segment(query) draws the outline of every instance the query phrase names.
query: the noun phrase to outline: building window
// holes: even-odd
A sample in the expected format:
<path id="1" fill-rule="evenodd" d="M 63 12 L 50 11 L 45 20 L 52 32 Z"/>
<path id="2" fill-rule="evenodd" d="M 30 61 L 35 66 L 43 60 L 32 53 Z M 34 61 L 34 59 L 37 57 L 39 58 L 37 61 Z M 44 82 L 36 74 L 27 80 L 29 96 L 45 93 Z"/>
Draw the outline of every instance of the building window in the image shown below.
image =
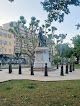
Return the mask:
<path id="1" fill-rule="evenodd" d="M 2 52 L 2 48 L 0 48 L 0 52 Z"/>
<path id="2" fill-rule="evenodd" d="M 11 46 L 11 42 L 9 42 L 9 46 Z"/>
<path id="3" fill-rule="evenodd" d="M 0 44 L 2 44 L 2 40 L 0 40 Z"/>
<path id="4" fill-rule="evenodd" d="M 9 49 L 9 53 L 11 53 L 11 49 Z"/>
<path id="5" fill-rule="evenodd" d="M 7 45 L 7 41 L 4 41 L 4 45 Z"/>
<path id="6" fill-rule="evenodd" d="M 2 36 L 2 32 L 0 32 L 0 36 Z"/>
<path id="7" fill-rule="evenodd" d="M 4 33 L 4 37 L 7 37 L 7 35 L 8 34 Z"/>
<path id="8" fill-rule="evenodd" d="M 4 50 L 5 54 L 7 51 L 6 47 Z"/>
<path id="9" fill-rule="evenodd" d="M 8 38 L 12 38 L 13 37 L 9 34 L 8 33 Z"/>

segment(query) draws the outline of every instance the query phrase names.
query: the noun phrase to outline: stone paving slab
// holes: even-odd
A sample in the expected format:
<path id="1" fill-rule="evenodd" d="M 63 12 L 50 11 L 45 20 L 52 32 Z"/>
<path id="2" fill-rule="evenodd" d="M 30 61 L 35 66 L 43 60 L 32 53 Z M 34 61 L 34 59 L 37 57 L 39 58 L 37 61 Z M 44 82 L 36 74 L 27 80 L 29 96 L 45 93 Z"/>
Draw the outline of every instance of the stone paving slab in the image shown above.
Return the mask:
<path id="1" fill-rule="evenodd" d="M 64 74 L 64 76 L 60 76 L 60 70 L 58 69 L 59 70 L 50 71 L 48 72 L 48 76 L 44 76 L 44 71 L 40 71 L 39 73 L 38 71 L 36 72 L 35 70 L 34 75 L 30 75 L 30 73 L 29 68 L 23 68 L 22 70 L 22 74 L 20 74 L 22 75 L 18 74 L 18 69 L 13 69 L 12 72 L 13 70 L 12 74 L 9 74 L 9 70 L 8 69 L 4 69 L 1 71 L 0 72 L 0 82 L 2 82 L 12 80 L 20 80 L 25 79 L 30 80 L 45 81 L 54 81 L 69 80 L 80 80 L 80 70 L 78 69 L 74 70 L 76 71 L 70 72 L 68 73 L 70 74 Z"/>

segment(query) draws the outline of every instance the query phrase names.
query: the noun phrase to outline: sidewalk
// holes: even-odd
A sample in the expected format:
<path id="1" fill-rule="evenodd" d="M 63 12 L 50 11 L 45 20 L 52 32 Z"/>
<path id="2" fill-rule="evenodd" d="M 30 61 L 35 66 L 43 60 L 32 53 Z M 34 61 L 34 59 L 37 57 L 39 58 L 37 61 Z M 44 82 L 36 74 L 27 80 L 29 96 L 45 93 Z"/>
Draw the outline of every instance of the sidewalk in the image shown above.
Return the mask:
<path id="1" fill-rule="evenodd" d="M 4 69 L 1 71 L 0 72 L 0 82 L 2 82 L 12 80 L 20 80 L 25 79 L 30 80 L 45 81 L 54 81 L 69 80 L 80 80 L 80 70 L 78 69 L 74 70 L 76 71 L 70 72 L 68 73 L 70 74 L 64 74 L 64 76 L 60 76 L 60 70 L 56 70 L 48 72 L 48 76 L 44 76 L 44 72 L 40 71 L 41 72 L 34 72 L 34 75 L 30 75 L 30 73 L 29 68 L 24 68 L 22 69 L 22 73 L 20 76 L 18 73 L 18 69 L 13 69 L 12 72 L 13 70 L 12 74 L 10 74 L 8 73 L 8 69 Z"/>

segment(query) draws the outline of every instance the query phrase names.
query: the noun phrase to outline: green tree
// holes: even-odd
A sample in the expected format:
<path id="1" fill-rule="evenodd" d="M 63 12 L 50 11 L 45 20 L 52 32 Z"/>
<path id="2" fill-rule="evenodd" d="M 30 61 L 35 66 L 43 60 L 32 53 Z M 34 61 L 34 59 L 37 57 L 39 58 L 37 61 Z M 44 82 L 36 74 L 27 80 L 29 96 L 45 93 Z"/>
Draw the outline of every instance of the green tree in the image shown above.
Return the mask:
<path id="1" fill-rule="evenodd" d="M 76 55 L 77 61 L 77 65 L 79 63 L 80 53 L 80 35 L 78 35 L 76 36 L 71 39 L 73 44 L 74 44 L 74 46 L 73 53 L 75 57 Z"/>
<path id="2" fill-rule="evenodd" d="M 69 47 L 69 44 L 65 43 L 66 44 L 59 44 L 56 46 L 57 54 L 57 55 L 61 55 L 61 57 L 70 58 L 73 53 L 73 48 Z M 62 45 L 62 54 L 61 52 L 61 48 L 60 48 Z"/>
<path id="3" fill-rule="evenodd" d="M 67 34 L 59 34 L 59 37 L 58 35 L 54 35 L 54 36 L 56 39 L 57 44 L 56 45 L 60 44 L 60 57 L 62 54 L 62 44 L 64 39 L 66 38 Z"/>
<path id="4" fill-rule="evenodd" d="M 53 59 L 53 60 L 55 64 L 59 63 L 59 61 L 60 63 L 62 58 L 58 56 Z"/>
<path id="5" fill-rule="evenodd" d="M 64 18 L 65 13 L 66 14 L 69 14 L 70 13 L 69 6 L 72 5 L 76 6 L 80 6 L 80 1 L 78 0 L 43 0 L 45 1 L 40 3 L 42 4 L 44 11 L 45 9 L 48 13 L 48 22 L 51 22 L 55 20 L 56 21 L 63 22 Z"/>
<path id="6" fill-rule="evenodd" d="M 54 38 L 54 34 L 57 29 L 56 27 L 52 26 L 49 24 L 44 24 L 46 25 L 42 25 L 43 31 L 43 35 L 46 40 L 47 46 L 49 47 L 50 51 L 50 55 L 54 55 L 51 53 L 52 46 L 55 45 Z"/>
<path id="7" fill-rule="evenodd" d="M 14 34 L 14 35 L 18 37 L 20 49 L 20 53 L 18 54 L 27 54 L 29 58 L 29 65 L 30 65 L 32 60 L 35 56 L 34 57 L 35 51 L 35 49 L 38 43 L 38 36 L 39 22 L 41 21 L 37 20 L 36 19 L 35 17 L 31 17 L 31 20 L 29 28 L 27 28 L 26 24 L 25 26 L 26 22 L 26 21 L 24 17 L 22 16 L 20 16 L 20 18 L 16 23 L 14 26 L 14 22 L 11 22 L 10 24 L 11 28 L 9 30 L 10 32 Z M 26 49 L 23 50 L 22 47 L 23 44 L 22 43 L 23 40 L 25 40 Z"/>
<path id="8" fill-rule="evenodd" d="M 28 36 L 27 35 L 27 31 L 26 33 L 27 27 L 25 26 L 26 22 L 25 18 L 22 16 L 20 16 L 20 19 L 16 22 L 11 22 L 10 25 L 11 29 L 10 27 L 9 31 L 14 34 L 15 37 L 18 37 L 19 43 L 20 54 L 22 54 L 23 53 L 22 48 L 22 40 L 26 37 L 24 35 Z"/>
<path id="9" fill-rule="evenodd" d="M 72 54 L 70 58 L 70 63 L 72 63 L 73 64 L 75 60 L 74 59 L 74 55 Z"/>
<path id="10" fill-rule="evenodd" d="M 39 28 L 39 24 L 40 20 L 38 20 L 34 17 L 31 17 L 31 20 L 29 26 L 29 35 L 30 33 L 29 40 L 29 44 L 28 42 L 27 47 L 29 51 L 25 51 L 28 52 L 30 59 L 29 57 L 30 60 L 30 64 L 32 60 L 35 56 L 34 53 L 35 55 L 35 49 L 38 45 L 38 36 Z M 30 47 L 30 45 L 31 43 L 32 47 Z"/>
<path id="11" fill-rule="evenodd" d="M 50 55 L 52 55 L 51 50 L 54 44 L 54 46 L 55 46 L 60 43 L 62 44 L 64 42 L 62 41 L 66 38 L 67 34 L 59 34 L 59 36 L 55 34 L 55 31 L 58 29 L 56 27 L 52 26 L 49 24 L 44 24 L 46 25 L 42 25 L 43 31 L 43 35 L 46 36 L 46 38 L 45 36 L 47 43 L 48 48 L 49 46 L 50 51 Z M 60 49 L 60 55 L 62 51 L 62 49 L 61 45 L 62 46 L 61 44 Z M 56 44 L 56 42 L 57 42 L 57 43 Z"/>

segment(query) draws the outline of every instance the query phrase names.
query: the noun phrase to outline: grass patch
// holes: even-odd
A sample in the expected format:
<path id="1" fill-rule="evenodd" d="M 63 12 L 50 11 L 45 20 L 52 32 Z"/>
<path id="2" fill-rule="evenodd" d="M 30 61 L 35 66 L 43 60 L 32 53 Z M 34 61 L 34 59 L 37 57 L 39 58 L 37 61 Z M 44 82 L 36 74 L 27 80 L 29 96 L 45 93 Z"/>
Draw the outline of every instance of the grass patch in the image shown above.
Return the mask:
<path id="1" fill-rule="evenodd" d="M 80 64 L 75 64 L 75 69 L 80 69 Z"/>
<path id="2" fill-rule="evenodd" d="M 31 89 L 35 89 L 33 88 L 37 87 L 36 83 L 30 83 L 27 87 L 27 88 Z"/>
<path id="3" fill-rule="evenodd" d="M 57 65 L 50 65 L 53 67 L 57 67 Z"/>
<path id="4" fill-rule="evenodd" d="M 18 106 L 80 106 L 80 80 L 72 81 L 67 81 L 51 82 L 40 82 L 36 81 L 22 80 L 18 80 L 14 81 L 11 81 L 3 83 L 0 83 L 0 106 L 15 106 L 13 105 Z"/>
<path id="5" fill-rule="evenodd" d="M 78 69 L 80 69 L 80 64 L 75 64 L 75 68 Z M 30 68 L 30 66 L 22 66 L 22 68 Z M 18 67 L 12 66 L 14 67 L 11 68 L 16 69 L 20 68 Z M 0 68 L 3 69 L 8 69 L 8 67 L 3 67 L 5 68 Z M 52 65 L 52 67 L 57 67 L 57 65 Z M 59 66 L 60 66 L 60 65 L 59 64 Z"/>
<path id="6" fill-rule="evenodd" d="M 74 67 L 76 69 L 80 69 L 80 64 L 75 64 Z M 52 67 L 57 67 L 57 65 L 52 65 Z M 69 64 L 68 66 L 70 66 Z M 60 65 L 59 66 L 60 68 Z"/>
<path id="7" fill-rule="evenodd" d="M 13 88 L 11 87 L 7 87 L 3 90 L 11 90 Z"/>
<path id="8" fill-rule="evenodd" d="M 18 65 L 17 67 L 14 66 L 11 68 L 15 69 L 19 69 Z M 30 66 L 22 66 L 22 68 L 30 68 Z M 0 69 L 9 69 L 9 67 L 3 67 Z"/>

